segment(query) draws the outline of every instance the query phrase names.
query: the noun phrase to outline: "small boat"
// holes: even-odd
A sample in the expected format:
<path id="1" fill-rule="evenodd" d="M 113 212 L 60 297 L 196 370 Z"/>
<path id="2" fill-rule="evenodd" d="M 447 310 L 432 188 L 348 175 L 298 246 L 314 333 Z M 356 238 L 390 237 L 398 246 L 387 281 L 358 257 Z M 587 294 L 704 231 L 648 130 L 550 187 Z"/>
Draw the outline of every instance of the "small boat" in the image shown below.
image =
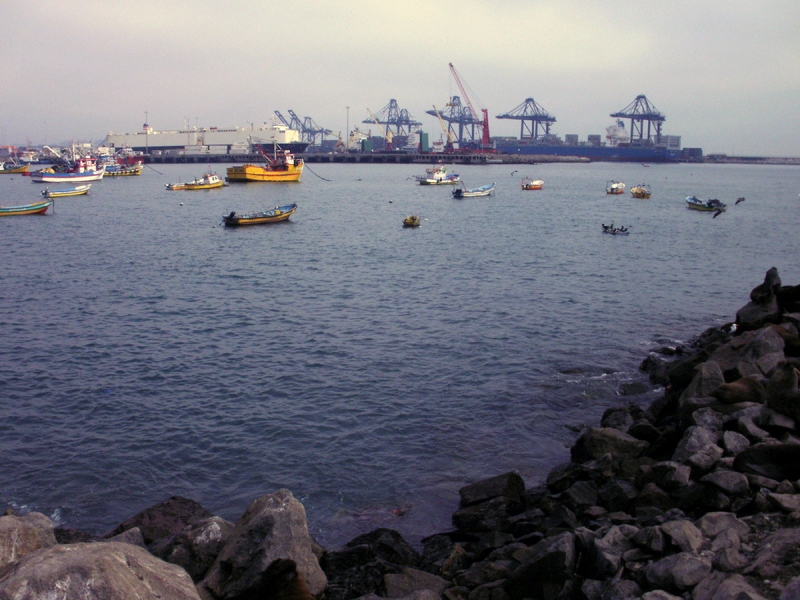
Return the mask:
<path id="1" fill-rule="evenodd" d="M 166 183 L 165 186 L 167 190 L 185 190 L 186 188 L 186 184 L 184 183 Z"/>
<path id="2" fill-rule="evenodd" d="M 521 190 L 541 190 L 544 184 L 544 180 L 533 180 L 529 178 L 523 178 L 521 184 Z"/>
<path id="3" fill-rule="evenodd" d="M 276 207 L 272 210 L 250 213 L 241 215 L 237 215 L 235 211 L 231 211 L 228 215 L 223 215 L 223 221 L 226 226 L 234 226 L 257 225 L 268 224 L 286 221 L 297 211 L 297 204 L 291 204 Z"/>
<path id="4" fill-rule="evenodd" d="M 626 186 L 624 182 L 620 182 L 612 180 L 607 183 L 606 190 L 606 194 L 612 194 L 616 195 L 623 194 Z"/>
<path id="5" fill-rule="evenodd" d="M 458 199 L 468 197 L 488 196 L 492 194 L 495 188 L 495 183 L 488 184 L 475 188 L 466 188 L 462 182 L 462 187 L 454 190 L 452 192 L 453 197 Z"/>
<path id="6" fill-rule="evenodd" d="M 193 180 L 192 182 L 187 182 L 183 184 L 185 190 L 199 190 L 219 188 L 223 186 L 223 182 L 215 172 L 207 171 L 202 178 Z"/>
<path id="7" fill-rule="evenodd" d="M 649 199 L 651 195 L 651 191 L 649 185 L 645 184 L 640 184 L 632 187 L 631 190 L 632 197 L 643 199 Z"/>
<path id="8" fill-rule="evenodd" d="M 608 234 L 615 235 L 629 235 L 629 228 L 623 226 L 619 227 L 614 227 L 613 223 L 609 225 L 602 224 L 603 232 Z"/>
<path id="9" fill-rule="evenodd" d="M 42 169 L 29 173 L 31 180 L 37 183 L 48 183 L 65 182 L 82 183 L 96 181 L 102 179 L 105 172 L 105 166 L 97 167 L 97 160 L 92 157 L 80 157 L 71 165 L 56 165 Z"/>
<path id="10" fill-rule="evenodd" d="M 245 164 L 226 168 L 228 182 L 299 182 L 304 168 L 304 161 L 296 157 L 291 151 L 280 149 L 274 143 L 272 156 L 268 156 L 258 144 L 256 147 L 265 160 L 265 165 Z"/>
<path id="11" fill-rule="evenodd" d="M 717 199 L 712 199 L 702 200 L 694 196 L 685 197 L 689 209 L 708 212 L 717 211 L 726 211 L 726 205 Z"/>
<path id="12" fill-rule="evenodd" d="M 91 184 L 85 184 L 73 187 L 55 190 L 50 190 L 46 187 L 40 194 L 45 198 L 53 198 L 83 195 L 88 193 L 91 187 Z"/>
<path id="13" fill-rule="evenodd" d="M 5 162 L 0 164 L 0 174 L 13 174 L 26 173 L 29 168 L 29 164 L 18 164 L 14 162 Z"/>
<path id="14" fill-rule="evenodd" d="M 133 165 L 124 165 L 119 163 L 106 165 L 105 176 L 108 177 L 133 176 L 141 175 L 143 168 L 142 163 L 137 162 Z"/>
<path id="15" fill-rule="evenodd" d="M 50 206 L 53 204 L 53 200 L 47 200 L 27 205 L 13 206 L 5 207 L 7 206 L 0 206 L 0 216 L 11 216 L 35 214 L 45 214 Z"/>
<path id="16" fill-rule="evenodd" d="M 426 169 L 426 176 L 416 176 L 415 179 L 421 185 L 442 185 L 455 184 L 460 181 L 460 176 L 457 174 L 448 174 L 447 168 L 441 163 L 435 167 Z"/>
<path id="17" fill-rule="evenodd" d="M 403 220 L 403 227 L 419 227 L 421 223 L 420 217 L 416 215 L 410 215 Z"/>

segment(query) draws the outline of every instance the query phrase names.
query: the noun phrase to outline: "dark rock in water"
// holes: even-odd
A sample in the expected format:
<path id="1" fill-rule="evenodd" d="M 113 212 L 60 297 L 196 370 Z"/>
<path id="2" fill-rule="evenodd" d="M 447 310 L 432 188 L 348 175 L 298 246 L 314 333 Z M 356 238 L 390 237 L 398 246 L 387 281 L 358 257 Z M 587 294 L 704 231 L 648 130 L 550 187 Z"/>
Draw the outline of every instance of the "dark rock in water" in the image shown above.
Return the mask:
<path id="1" fill-rule="evenodd" d="M 524 481 L 517 473 L 509 472 L 462 487 L 459 491 L 460 499 L 460 504 L 461 508 L 481 503 L 496 497 L 504 497 L 515 503 L 521 504 L 521 499 L 525 489 Z"/>
<path id="2" fill-rule="evenodd" d="M 188 527 L 212 516 L 212 514 L 205 509 L 196 501 L 178 496 L 174 496 L 144 510 L 122 523 L 103 537 L 109 538 L 135 527 L 139 528 L 145 543 L 149 544 L 158 539 L 175 535 L 182 532 Z"/>
<path id="3" fill-rule="evenodd" d="M 800 479 L 800 445 L 792 444 L 765 443 L 752 446 L 739 453 L 734 460 L 734 469 L 742 473 L 757 475 L 778 481 L 788 480 L 793 481 Z"/>
<path id="4" fill-rule="evenodd" d="M 640 456 L 646 452 L 650 445 L 627 434 L 612 428 L 589 428 L 576 442 L 571 449 L 572 461 L 583 462 L 599 458 L 608 453 L 620 458 L 634 458 Z"/>

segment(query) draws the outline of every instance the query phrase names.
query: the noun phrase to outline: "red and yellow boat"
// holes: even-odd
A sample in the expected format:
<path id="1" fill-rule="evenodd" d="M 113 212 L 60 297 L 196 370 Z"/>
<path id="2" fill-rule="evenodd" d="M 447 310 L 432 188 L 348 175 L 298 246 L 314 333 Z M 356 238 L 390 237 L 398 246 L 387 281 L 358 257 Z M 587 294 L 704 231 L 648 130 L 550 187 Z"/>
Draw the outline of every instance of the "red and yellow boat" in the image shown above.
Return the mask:
<path id="1" fill-rule="evenodd" d="M 0 217 L 5 216 L 12 216 L 36 214 L 45 214 L 50 206 L 54 203 L 51 199 L 44 201 L 27 205 L 9 206 L 0 206 Z"/>

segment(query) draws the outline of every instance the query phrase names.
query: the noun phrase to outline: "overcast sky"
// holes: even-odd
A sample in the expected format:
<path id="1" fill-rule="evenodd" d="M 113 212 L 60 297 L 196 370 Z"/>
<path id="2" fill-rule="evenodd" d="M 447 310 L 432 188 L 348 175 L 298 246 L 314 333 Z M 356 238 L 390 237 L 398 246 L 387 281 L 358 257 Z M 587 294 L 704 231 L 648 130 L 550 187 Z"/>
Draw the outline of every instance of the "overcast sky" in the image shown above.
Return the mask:
<path id="1" fill-rule="evenodd" d="M 381 109 L 395 98 L 437 140 L 442 131 L 437 120 L 424 113 L 434 105 L 441 109 L 452 95 L 461 95 L 447 64 L 454 63 L 475 109 L 489 109 L 491 135 L 519 135 L 519 122 L 495 119 L 531 97 L 558 120 L 550 130 L 557 134 L 602 134 L 614 120 L 610 116 L 642 94 L 666 117 L 662 133 L 682 136 L 682 146 L 739 155 L 800 156 L 800 0 L 399 0 L 305 0 L 301 2 L 254 0 L 155 0 L 70 2 L 41 0 L 34 2 L 4 2 L 0 31 L 5 51 L 0 66 L 0 145 L 102 140 L 108 132 L 139 132 L 146 118 L 154 129 L 180 129 L 186 125 L 228 127 L 268 122 L 278 109 L 288 118 L 288 109 L 338 133 L 351 129 Z"/>

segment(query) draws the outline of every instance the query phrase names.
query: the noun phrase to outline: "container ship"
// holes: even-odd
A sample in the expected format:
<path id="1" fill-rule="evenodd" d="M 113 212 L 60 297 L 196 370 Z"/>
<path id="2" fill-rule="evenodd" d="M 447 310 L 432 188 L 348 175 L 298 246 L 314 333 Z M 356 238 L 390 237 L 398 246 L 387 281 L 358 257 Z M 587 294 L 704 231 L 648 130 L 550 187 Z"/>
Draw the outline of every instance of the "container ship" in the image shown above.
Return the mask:
<path id="1" fill-rule="evenodd" d="M 300 140 L 300 132 L 282 124 L 266 124 L 256 127 L 222 129 L 217 127 L 203 128 L 192 127 L 181 130 L 157 130 L 144 123 L 142 131 L 134 133 L 108 133 L 103 144 L 110 148 L 123 149 L 154 155 L 181 155 L 226 155 L 249 154 L 257 151 L 254 146 L 262 146 L 265 150 L 270 149 L 276 144 L 282 149 L 294 153 L 303 153 L 309 144 Z"/>

